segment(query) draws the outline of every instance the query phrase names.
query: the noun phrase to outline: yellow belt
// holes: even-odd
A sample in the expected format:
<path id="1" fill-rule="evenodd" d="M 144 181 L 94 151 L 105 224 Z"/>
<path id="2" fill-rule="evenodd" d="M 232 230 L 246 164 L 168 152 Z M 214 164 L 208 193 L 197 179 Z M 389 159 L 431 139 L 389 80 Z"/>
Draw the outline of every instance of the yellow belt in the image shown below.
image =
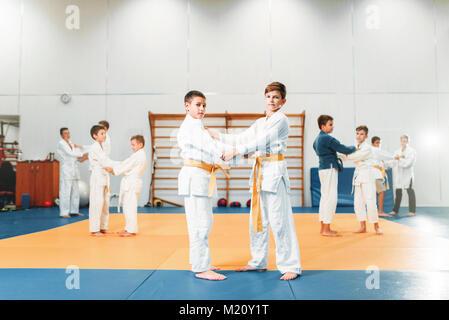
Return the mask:
<path id="1" fill-rule="evenodd" d="M 224 170 L 221 166 L 214 164 L 208 164 L 200 161 L 188 159 L 184 159 L 184 166 L 188 166 L 201 168 L 210 173 L 209 192 L 208 194 L 210 198 L 213 195 L 216 183 L 216 178 L 215 171 L 220 170 L 224 173 L 227 178 L 229 179 L 230 177 Z"/>
<path id="2" fill-rule="evenodd" d="M 384 168 L 380 166 L 375 166 L 373 167 L 381 171 L 383 177 L 386 182 L 386 189 L 389 190 L 389 187 L 388 176 Z"/>
<path id="3" fill-rule="evenodd" d="M 263 161 L 273 162 L 271 161 L 283 161 L 284 159 L 283 154 L 268 154 L 261 156 L 255 156 L 255 163 L 253 173 L 253 187 L 251 203 L 251 210 L 253 226 L 255 233 L 263 231 L 261 212 L 260 199 L 260 190 L 262 179 L 262 174 L 261 167 Z"/>

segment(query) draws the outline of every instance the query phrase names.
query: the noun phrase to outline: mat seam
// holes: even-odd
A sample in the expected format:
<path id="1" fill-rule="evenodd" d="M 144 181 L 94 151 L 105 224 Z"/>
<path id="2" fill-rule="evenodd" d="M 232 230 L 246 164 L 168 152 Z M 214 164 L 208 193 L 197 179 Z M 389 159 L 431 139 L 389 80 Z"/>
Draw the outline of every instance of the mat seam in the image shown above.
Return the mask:
<path id="1" fill-rule="evenodd" d="M 130 298 L 145 282 L 158 270 L 154 269 L 138 286 L 126 297 L 126 300 L 130 300 Z"/>

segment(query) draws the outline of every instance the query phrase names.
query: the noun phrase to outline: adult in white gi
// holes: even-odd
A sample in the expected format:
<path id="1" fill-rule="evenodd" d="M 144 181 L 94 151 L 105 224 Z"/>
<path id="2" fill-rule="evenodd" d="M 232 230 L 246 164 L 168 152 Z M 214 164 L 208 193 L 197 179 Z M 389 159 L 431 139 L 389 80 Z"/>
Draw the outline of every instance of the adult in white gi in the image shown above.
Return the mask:
<path id="1" fill-rule="evenodd" d="M 271 225 L 276 245 L 276 262 L 278 270 L 283 274 L 280 280 L 292 280 L 301 274 L 300 255 L 290 199 L 290 185 L 286 162 L 283 156 L 286 150 L 289 131 L 289 125 L 288 118 L 279 110 L 286 102 L 285 96 L 286 92 L 284 84 L 276 82 L 266 86 L 265 97 L 267 116 L 259 119 L 245 131 L 240 134 L 218 134 L 219 139 L 226 144 L 235 145 L 235 149 L 225 153 L 223 159 L 227 161 L 236 156 L 254 153 L 255 162 L 249 182 L 250 186 L 250 191 L 253 195 L 251 202 L 250 225 L 250 243 L 252 258 L 245 267 L 239 269 L 236 271 L 266 270 L 268 262 L 269 238 L 269 230 Z"/>
<path id="2" fill-rule="evenodd" d="M 377 234 L 383 234 L 378 223 L 378 213 L 376 199 L 376 168 L 374 168 L 374 151 L 368 139 L 368 128 L 365 126 L 359 126 L 356 130 L 356 137 L 358 144 L 358 150 L 354 153 L 348 155 L 345 158 L 354 162 L 356 168 L 355 169 L 353 180 L 354 192 L 354 208 L 357 219 L 360 223 L 360 229 L 354 232 L 358 233 L 362 233 L 366 232 L 366 221 L 368 216 L 368 222 L 373 223 Z"/>
<path id="3" fill-rule="evenodd" d="M 91 132 L 91 136 L 96 140 L 90 147 L 88 155 L 91 169 L 89 205 L 89 228 L 92 235 L 101 236 L 104 234 L 111 233 L 108 229 L 109 211 L 110 183 L 110 178 L 109 173 L 104 169 L 107 167 L 112 167 L 116 164 L 108 158 L 103 149 L 101 144 L 104 140 L 106 136 L 103 127 L 97 125 L 92 127 Z"/>
<path id="4" fill-rule="evenodd" d="M 211 266 L 208 238 L 212 225 L 213 218 L 212 205 L 212 197 L 216 195 L 215 172 L 218 168 L 217 164 L 220 160 L 222 153 L 226 148 L 223 144 L 211 138 L 203 125 L 202 120 L 206 111 L 206 98 L 200 91 L 189 91 L 185 97 L 185 107 L 187 114 L 179 129 L 177 136 L 177 143 L 181 150 L 180 154 L 184 161 L 184 165 L 178 174 L 178 194 L 184 197 L 187 224 L 188 228 L 190 249 L 189 262 L 196 277 L 211 280 L 225 280 L 225 276 L 214 271 L 219 269 Z"/>
<path id="5" fill-rule="evenodd" d="M 409 146 L 409 138 L 406 134 L 400 137 L 401 144 L 401 148 L 395 151 L 394 156 L 394 160 L 387 163 L 387 165 L 393 169 L 393 183 L 395 190 L 395 202 L 393 210 L 389 215 L 396 215 L 399 211 L 402 198 L 402 190 L 406 188 L 409 199 L 409 216 L 414 216 L 416 212 L 416 199 L 415 192 L 413 188 L 414 178 L 414 166 L 416 162 L 416 151 Z"/>
<path id="6" fill-rule="evenodd" d="M 137 203 L 142 187 L 142 180 L 141 178 L 146 168 L 147 159 L 144 149 L 144 138 L 140 135 L 131 137 L 131 146 L 134 153 L 127 159 L 117 164 L 112 168 L 107 168 L 107 171 L 116 175 L 124 175 L 121 181 L 120 188 L 120 193 L 118 207 L 120 213 L 120 207 L 123 203 L 123 208 L 126 224 L 125 229 L 117 233 L 121 236 L 125 237 L 134 235 L 138 232 L 137 213 Z"/>
<path id="7" fill-rule="evenodd" d="M 58 144 L 56 152 L 60 165 L 59 201 L 60 217 L 69 218 L 71 214 L 73 216 L 79 216 L 83 215 L 79 211 L 79 202 L 80 200 L 78 183 L 80 176 L 77 162 L 82 162 L 86 160 L 85 154 L 81 151 L 81 147 L 75 144 L 70 141 L 70 132 L 68 128 L 61 128 L 60 131 L 61 139 Z"/>

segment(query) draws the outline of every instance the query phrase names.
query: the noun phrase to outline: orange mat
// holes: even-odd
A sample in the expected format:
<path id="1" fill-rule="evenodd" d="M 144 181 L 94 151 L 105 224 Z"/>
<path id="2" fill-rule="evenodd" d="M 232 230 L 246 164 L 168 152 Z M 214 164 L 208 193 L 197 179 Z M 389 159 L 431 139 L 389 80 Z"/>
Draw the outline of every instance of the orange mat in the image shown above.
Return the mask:
<path id="1" fill-rule="evenodd" d="M 65 268 L 70 265 L 88 269 L 165 269 L 188 270 L 188 241 L 187 228 L 184 214 L 139 214 L 139 233 L 137 237 L 123 238 L 113 235 L 100 238 L 91 237 L 88 232 L 88 221 L 86 220 L 46 231 L 0 240 L 0 268 Z M 306 270 L 364 270 L 369 266 L 376 266 L 382 270 L 449 270 L 449 240 L 433 236 L 393 222 L 381 219 L 380 223 L 385 235 L 376 237 L 371 224 L 367 234 L 352 234 L 359 225 L 353 214 L 337 214 L 333 224 L 333 229 L 339 230 L 344 236 L 339 238 L 329 238 L 320 236 L 317 214 L 295 214 L 294 218 L 300 246 L 302 268 Z M 211 256 L 213 264 L 225 270 L 232 270 L 247 263 L 250 257 L 248 228 L 249 214 L 216 214 L 210 237 Z M 123 229 L 124 219 L 121 214 L 110 214 L 110 230 L 115 231 Z M 275 260 L 274 240 L 270 238 L 269 270 L 276 270 Z"/>

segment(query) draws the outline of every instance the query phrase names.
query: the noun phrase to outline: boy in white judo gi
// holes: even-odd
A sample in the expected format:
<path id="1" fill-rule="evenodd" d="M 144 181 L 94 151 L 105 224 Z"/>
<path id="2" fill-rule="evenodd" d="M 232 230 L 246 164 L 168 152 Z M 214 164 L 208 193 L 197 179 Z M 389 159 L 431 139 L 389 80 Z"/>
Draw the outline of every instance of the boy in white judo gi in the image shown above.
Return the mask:
<path id="1" fill-rule="evenodd" d="M 268 262 L 269 240 L 269 231 L 271 227 L 276 245 L 276 265 L 282 275 L 280 280 L 291 280 L 297 278 L 301 273 L 300 255 L 290 199 L 290 184 L 287 169 L 287 163 L 284 159 L 289 131 L 289 124 L 288 119 L 280 110 L 286 101 L 286 88 L 282 83 L 274 82 L 265 87 L 266 116 L 259 119 L 245 131 L 239 134 L 221 134 L 210 130 L 211 135 L 225 143 L 236 146 L 235 148 L 224 153 L 223 160 L 228 161 L 234 157 L 251 153 L 255 160 L 249 183 L 252 196 L 250 218 L 250 246 L 252 258 L 247 265 L 236 271 L 243 271 L 266 270 Z"/>
<path id="2" fill-rule="evenodd" d="M 386 164 L 390 167 L 392 167 L 393 171 L 393 182 L 395 190 L 395 202 L 393 210 L 389 215 L 396 215 L 399 211 L 402 198 L 402 190 L 406 188 L 409 200 L 409 212 L 408 216 L 415 216 L 416 210 L 416 199 L 415 192 L 413 188 L 414 178 L 414 167 L 416 160 L 416 151 L 409 146 L 409 139 L 408 135 L 402 135 L 400 138 L 401 148 L 395 151 L 394 156 L 394 160 Z"/>
<path id="3" fill-rule="evenodd" d="M 90 129 L 91 136 L 95 141 L 89 149 L 89 156 L 88 154 L 91 170 L 89 204 L 89 230 L 93 236 L 102 236 L 113 232 L 108 231 L 109 209 L 110 185 L 110 177 L 108 173 L 105 169 L 107 167 L 112 167 L 116 164 L 108 158 L 103 149 L 102 144 L 107 136 L 103 126 L 99 125 L 95 125 Z"/>
<path id="4" fill-rule="evenodd" d="M 353 179 L 354 193 L 354 208 L 357 218 L 360 223 L 360 228 L 354 233 L 366 233 L 366 224 L 367 216 L 369 222 L 374 224 L 376 234 L 381 235 L 383 233 L 379 226 L 378 219 L 378 213 L 376 199 L 376 171 L 374 159 L 373 148 L 368 139 L 368 128 L 365 126 L 358 126 L 356 129 L 357 151 L 343 158 L 344 159 L 353 161 L 356 166 Z"/>
<path id="5" fill-rule="evenodd" d="M 211 266 L 208 239 L 212 224 L 213 217 L 212 208 L 212 198 L 216 193 L 216 182 L 215 171 L 219 169 L 223 170 L 218 164 L 223 151 L 226 150 L 226 146 L 211 138 L 203 125 L 202 120 L 206 112 L 206 99 L 203 93 L 196 91 L 189 91 L 184 98 L 184 104 L 187 115 L 179 129 L 177 136 L 177 143 L 181 150 L 180 154 L 184 161 L 184 165 L 178 176 L 178 194 L 184 197 L 187 224 L 188 228 L 190 248 L 189 258 L 192 270 L 196 277 L 211 280 L 225 280 L 225 276 L 214 271 L 219 269 Z"/>
<path id="6" fill-rule="evenodd" d="M 121 180 L 119 201 L 118 208 L 122 203 L 126 224 L 125 229 L 118 232 L 119 235 L 123 237 L 135 236 L 138 231 L 137 210 L 137 203 L 142 187 L 142 180 L 141 178 L 146 168 L 147 161 L 145 152 L 143 148 L 145 143 L 144 137 L 140 135 L 136 135 L 131 138 L 131 146 L 133 153 L 130 157 L 123 161 L 116 164 L 113 168 L 107 167 L 106 171 L 115 175 L 124 175 L 123 179 Z"/>
<path id="7" fill-rule="evenodd" d="M 340 236 L 337 231 L 331 230 L 330 226 L 334 217 L 338 200 L 338 172 L 342 170 L 343 166 L 337 155 L 337 152 L 344 154 L 350 154 L 356 151 L 356 146 L 346 146 L 342 144 L 335 138 L 329 134 L 333 132 L 334 126 L 333 118 L 328 115 L 320 115 L 317 120 L 320 132 L 313 144 L 313 148 L 319 159 L 319 170 L 318 170 L 321 187 L 321 195 L 319 209 L 319 218 L 321 225 L 320 234 L 324 236 Z"/>
<path id="8" fill-rule="evenodd" d="M 79 200 L 80 200 L 78 183 L 80 176 L 77 162 L 84 162 L 87 158 L 87 153 L 85 154 L 81 151 L 82 147 L 70 141 L 70 133 L 69 129 L 64 127 L 60 129 L 60 133 L 61 139 L 58 143 L 56 152 L 60 165 L 59 203 L 60 217 L 64 218 L 68 218 L 71 216 L 83 216 L 79 211 Z"/>
<path id="9" fill-rule="evenodd" d="M 384 217 L 390 217 L 390 215 L 383 212 L 383 209 L 385 193 L 389 188 L 389 183 L 387 174 L 385 170 L 385 166 L 384 161 L 393 160 L 393 155 L 381 149 L 381 140 L 379 136 L 374 136 L 371 140 L 371 144 L 373 148 L 373 158 L 374 168 L 378 170 L 375 171 L 376 187 L 376 191 L 378 195 L 378 215 Z"/>
<path id="10" fill-rule="evenodd" d="M 98 122 L 98 124 L 104 127 L 106 133 L 106 137 L 104 142 L 102 144 L 103 150 L 108 157 L 110 157 L 111 151 L 111 139 L 109 133 L 108 133 L 110 126 L 109 122 L 105 120 L 103 120 Z"/>

